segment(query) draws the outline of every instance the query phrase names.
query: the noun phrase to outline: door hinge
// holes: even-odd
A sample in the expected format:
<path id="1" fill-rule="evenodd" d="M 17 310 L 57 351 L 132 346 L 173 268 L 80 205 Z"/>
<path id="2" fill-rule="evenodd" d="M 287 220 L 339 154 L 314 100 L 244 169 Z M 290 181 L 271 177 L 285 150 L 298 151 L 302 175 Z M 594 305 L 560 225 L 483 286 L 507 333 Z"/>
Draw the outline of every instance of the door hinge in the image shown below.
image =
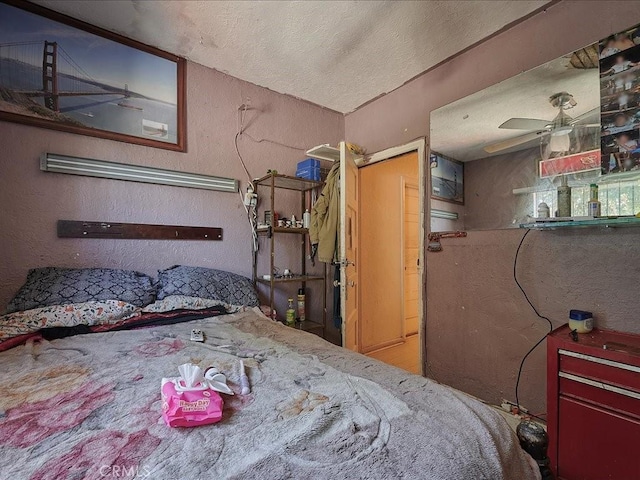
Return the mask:
<path id="1" fill-rule="evenodd" d="M 345 260 L 337 261 L 332 263 L 332 265 L 337 266 L 343 267 L 347 267 L 350 265 L 355 266 L 355 263 L 346 259 Z"/>

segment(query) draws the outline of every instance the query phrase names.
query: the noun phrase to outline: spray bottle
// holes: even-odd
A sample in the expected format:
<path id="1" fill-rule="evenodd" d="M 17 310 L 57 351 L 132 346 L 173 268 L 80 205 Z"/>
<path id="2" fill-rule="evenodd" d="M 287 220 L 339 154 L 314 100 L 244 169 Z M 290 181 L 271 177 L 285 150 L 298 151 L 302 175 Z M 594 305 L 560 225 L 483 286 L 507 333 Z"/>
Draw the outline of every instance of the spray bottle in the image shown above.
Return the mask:
<path id="1" fill-rule="evenodd" d="M 304 322 L 306 318 L 305 309 L 305 292 L 304 288 L 300 288 L 298 291 L 297 300 L 297 315 L 300 322 Z"/>

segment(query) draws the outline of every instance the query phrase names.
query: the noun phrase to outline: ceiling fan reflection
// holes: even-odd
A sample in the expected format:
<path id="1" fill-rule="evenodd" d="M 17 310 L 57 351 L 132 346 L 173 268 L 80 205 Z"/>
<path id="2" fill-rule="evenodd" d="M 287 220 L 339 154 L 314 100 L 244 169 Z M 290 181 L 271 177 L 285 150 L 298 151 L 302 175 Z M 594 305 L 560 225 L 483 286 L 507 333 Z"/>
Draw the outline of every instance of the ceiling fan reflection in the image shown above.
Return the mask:
<path id="1" fill-rule="evenodd" d="M 498 129 L 532 130 L 528 133 L 488 145 L 483 149 L 488 153 L 496 153 L 520 145 L 527 143 L 535 139 L 550 136 L 549 143 L 549 149 L 553 152 L 566 152 L 570 150 L 571 141 L 570 136 L 576 126 L 588 128 L 601 128 L 599 123 L 582 124 L 600 110 L 594 109 L 574 118 L 569 115 L 564 111 L 578 105 L 572 95 L 567 92 L 560 92 L 550 96 L 549 101 L 553 107 L 558 109 L 558 113 L 554 119 L 550 121 L 541 119 L 523 118 L 512 118 L 501 124 Z"/>

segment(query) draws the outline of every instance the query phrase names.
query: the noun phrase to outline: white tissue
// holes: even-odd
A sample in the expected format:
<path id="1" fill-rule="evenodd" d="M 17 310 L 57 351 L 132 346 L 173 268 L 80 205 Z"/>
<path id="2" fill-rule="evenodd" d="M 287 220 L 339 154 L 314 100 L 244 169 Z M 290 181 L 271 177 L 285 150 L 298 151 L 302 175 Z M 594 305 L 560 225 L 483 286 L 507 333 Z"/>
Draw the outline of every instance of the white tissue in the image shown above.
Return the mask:
<path id="1" fill-rule="evenodd" d="M 207 370 L 205 374 L 205 378 L 209 383 L 210 388 L 218 392 L 224 393 L 230 395 L 234 395 L 234 392 L 228 387 L 227 382 L 226 376 L 218 371 L 217 369 L 212 367 Z"/>
<path id="2" fill-rule="evenodd" d="M 205 381 L 204 374 L 202 370 L 199 366 L 189 363 L 185 363 L 187 364 L 180 365 L 179 368 L 180 375 L 183 381 L 186 388 L 192 388 L 199 384 L 203 383 Z"/>

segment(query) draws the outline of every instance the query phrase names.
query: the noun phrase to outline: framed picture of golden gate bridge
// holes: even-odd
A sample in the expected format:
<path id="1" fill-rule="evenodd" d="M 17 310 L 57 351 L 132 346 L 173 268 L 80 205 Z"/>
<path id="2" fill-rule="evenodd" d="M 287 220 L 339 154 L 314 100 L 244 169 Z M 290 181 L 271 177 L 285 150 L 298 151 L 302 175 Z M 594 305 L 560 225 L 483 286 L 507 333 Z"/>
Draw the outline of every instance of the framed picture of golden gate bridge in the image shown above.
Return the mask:
<path id="1" fill-rule="evenodd" d="M 179 151 L 186 151 L 185 59 L 21 0 L 0 0 L 0 119 L 114 140 Z"/>

